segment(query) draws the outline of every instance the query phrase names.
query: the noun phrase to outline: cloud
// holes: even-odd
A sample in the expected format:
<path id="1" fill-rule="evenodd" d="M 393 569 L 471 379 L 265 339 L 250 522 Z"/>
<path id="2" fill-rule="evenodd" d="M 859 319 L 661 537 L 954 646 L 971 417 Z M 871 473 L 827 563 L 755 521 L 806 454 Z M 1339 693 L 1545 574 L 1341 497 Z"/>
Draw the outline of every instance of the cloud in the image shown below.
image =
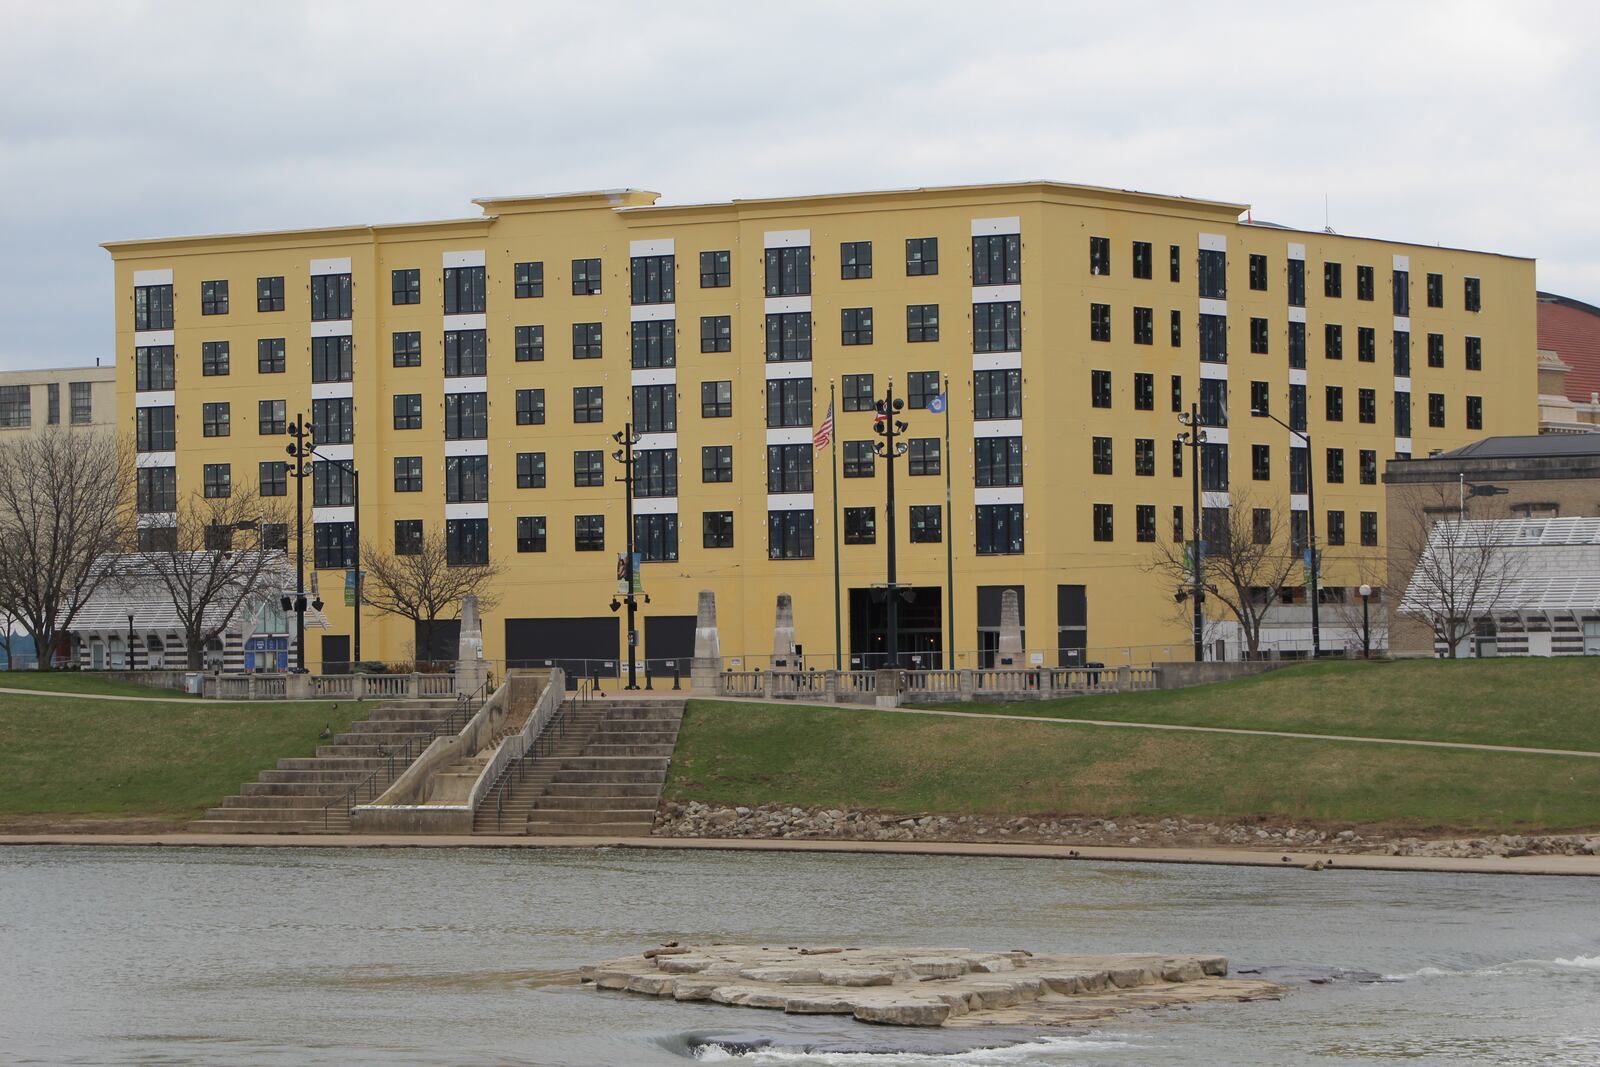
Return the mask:
<path id="1" fill-rule="evenodd" d="M 633 185 L 659 190 L 669 202 L 1041 177 L 1252 203 L 1257 218 L 1319 228 L 1326 198 L 1336 230 L 1537 256 L 1542 287 L 1600 300 L 1600 211 L 1586 189 L 1600 162 L 1595 116 L 1600 76 L 1592 67 L 1600 18 L 1588 5 L 1455 3 L 1302 5 L 887 2 L 775 5 L 723 2 L 551 4 L 469 3 L 26 3 L 0 0 L 0 368 L 88 362 L 112 352 L 111 263 L 98 242 L 123 238 L 467 216 L 473 196 Z"/>

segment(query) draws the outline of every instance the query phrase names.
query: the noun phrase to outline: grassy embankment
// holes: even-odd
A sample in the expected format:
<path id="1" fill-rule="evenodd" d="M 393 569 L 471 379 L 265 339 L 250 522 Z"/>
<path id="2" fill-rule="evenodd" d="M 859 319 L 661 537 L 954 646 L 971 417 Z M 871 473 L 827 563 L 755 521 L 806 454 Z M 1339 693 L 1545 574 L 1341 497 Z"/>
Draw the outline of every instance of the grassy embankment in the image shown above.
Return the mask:
<path id="1" fill-rule="evenodd" d="M 1308 822 L 1491 831 L 1600 828 L 1600 759 L 1463 751 L 1337 742 L 903 715 L 866 710 L 692 702 L 689 707 L 667 786 L 667 799 L 749 804 L 772 803 L 946 813 L 1190 816 L 1235 820 L 1260 816 Z M 1600 717 L 1592 694 L 1600 684 L 1600 661 L 1530 661 L 1308 665 L 1234 683 L 1174 692 L 987 706 L 987 710 L 1025 714 L 1600 750 Z M 944 709 L 985 710 L 977 705 L 945 705 Z"/>
<path id="2" fill-rule="evenodd" d="M 0 671 L 0 689 L 23 689 L 45 692 L 122 696 L 165 697 L 178 701 L 198 699 L 181 692 L 110 679 L 76 671 L 58 671 L 44 672 L 19 670 L 15 671 Z M 7 694 L 0 693 L 0 703 L 6 699 Z"/>
<path id="3" fill-rule="evenodd" d="M 325 724 L 336 733 L 364 712 L 356 701 L 228 704 L 179 698 L 170 703 L 88 700 L 42 692 L 38 695 L 0 694 L 0 827 L 41 828 L 91 817 L 130 818 L 176 823 L 192 818 L 281 758 L 312 755 Z M 80 692 L 97 691 L 100 680 L 79 677 Z M 153 691 L 133 686 L 142 696 Z"/>

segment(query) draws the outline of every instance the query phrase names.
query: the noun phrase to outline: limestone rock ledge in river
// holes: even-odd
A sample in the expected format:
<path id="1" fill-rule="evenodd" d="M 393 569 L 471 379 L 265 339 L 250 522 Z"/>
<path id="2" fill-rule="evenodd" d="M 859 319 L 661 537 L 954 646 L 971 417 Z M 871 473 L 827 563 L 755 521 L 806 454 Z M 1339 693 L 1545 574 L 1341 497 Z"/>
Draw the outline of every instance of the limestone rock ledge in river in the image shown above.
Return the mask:
<path id="1" fill-rule="evenodd" d="M 582 968 L 582 980 L 601 989 L 802 1014 L 843 1014 L 865 1022 L 904 1026 L 981 1025 L 1074 1025 L 1126 1011 L 1206 1002 L 1278 999 L 1285 989 L 1267 981 L 1228 978 L 1228 961 L 1224 957 L 1193 955 L 1036 955 L 1023 950 L 983 952 L 955 948 L 831 947 L 721 945 L 673 946 Z"/>

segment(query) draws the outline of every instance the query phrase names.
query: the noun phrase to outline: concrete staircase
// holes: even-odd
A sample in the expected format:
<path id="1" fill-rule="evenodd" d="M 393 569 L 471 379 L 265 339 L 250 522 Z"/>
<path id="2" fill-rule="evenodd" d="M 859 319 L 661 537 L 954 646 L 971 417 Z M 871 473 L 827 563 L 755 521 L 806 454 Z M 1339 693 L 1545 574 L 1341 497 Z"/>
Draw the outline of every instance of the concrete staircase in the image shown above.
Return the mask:
<path id="1" fill-rule="evenodd" d="M 365 720 L 352 723 L 347 731 L 318 747 L 314 757 L 281 759 L 273 769 L 263 771 L 255 782 L 244 783 L 239 794 L 226 798 L 187 828 L 206 833 L 302 833 L 347 832 L 349 828 L 348 808 L 340 803 L 329 806 L 352 787 L 379 772 L 378 789 L 388 785 L 389 755 L 413 741 L 412 754 L 416 756 L 458 707 L 456 698 L 399 702 L 376 707 Z M 394 775 L 399 775 L 408 762 L 394 759 Z"/>
<path id="2" fill-rule="evenodd" d="M 683 700 L 633 700 L 609 698 L 563 708 L 563 712 L 576 709 L 564 736 L 554 740 L 554 750 L 530 762 L 519 782 L 510 775 L 504 811 L 498 811 L 493 794 L 479 811 L 475 832 L 503 832 L 542 835 L 599 835 L 648 836 L 652 829 L 659 799 L 675 744 L 684 704 Z"/>
<path id="3" fill-rule="evenodd" d="M 561 705 L 536 750 L 525 757 L 520 767 L 514 765 L 489 792 L 475 814 L 474 834 L 523 834 L 535 800 L 544 793 L 558 771 L 569 761 L 581 755 L 595 729 L 609 712 L 605 701 L 582 702 L 567 700 Z"/>
<path id="4" fill-rule="evenodd" d="M 543 793 L 534 800 L 526 831 L 535 835 L 603 835 L 646 836 L 650 835 L 683 712 L 684 701 L 631 701 L 615 698 L 607 699 L 607 714 L 594 730 L 580 756 L 565 761 Z"/>

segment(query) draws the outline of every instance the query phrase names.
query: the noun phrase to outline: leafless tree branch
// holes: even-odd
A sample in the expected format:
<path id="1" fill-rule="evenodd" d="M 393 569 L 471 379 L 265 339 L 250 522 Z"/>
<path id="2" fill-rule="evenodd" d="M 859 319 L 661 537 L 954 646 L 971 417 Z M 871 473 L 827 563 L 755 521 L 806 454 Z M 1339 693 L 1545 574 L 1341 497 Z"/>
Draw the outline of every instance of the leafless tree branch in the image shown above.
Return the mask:
<path id="1" fill-rule="evenodd" d="M 493 590 L 503 570 L 495 561 L 480 565 L 452 565 L 449 561 L 447 543 L 443 532 L 437 529 L 425 535 L 412 553 L 396 553 L 369 542 L 362 545 L 363 602 L 379 612 L 407 619 L 421 627 L 423 639 L 417 654 L 432 657 L 435 621 L 458 617 L 462 600 L 469 594 L 476 594 L 481 608 L 490 609 L 499 601 Z"/>
<path id="2" fill-rule="evenodd" d="M 131 443 L 105 431 L 87 432 L 55 428 L 30 434 L 0 444 L 0 606 L 16 618 L 34 641 L 40 670 L 49 670 L 57 635 L 70 630 L 77 613 L 109 575 L 96 561 L 130 544 L 136 523 L 132 496 L 134 463 Z"/>

